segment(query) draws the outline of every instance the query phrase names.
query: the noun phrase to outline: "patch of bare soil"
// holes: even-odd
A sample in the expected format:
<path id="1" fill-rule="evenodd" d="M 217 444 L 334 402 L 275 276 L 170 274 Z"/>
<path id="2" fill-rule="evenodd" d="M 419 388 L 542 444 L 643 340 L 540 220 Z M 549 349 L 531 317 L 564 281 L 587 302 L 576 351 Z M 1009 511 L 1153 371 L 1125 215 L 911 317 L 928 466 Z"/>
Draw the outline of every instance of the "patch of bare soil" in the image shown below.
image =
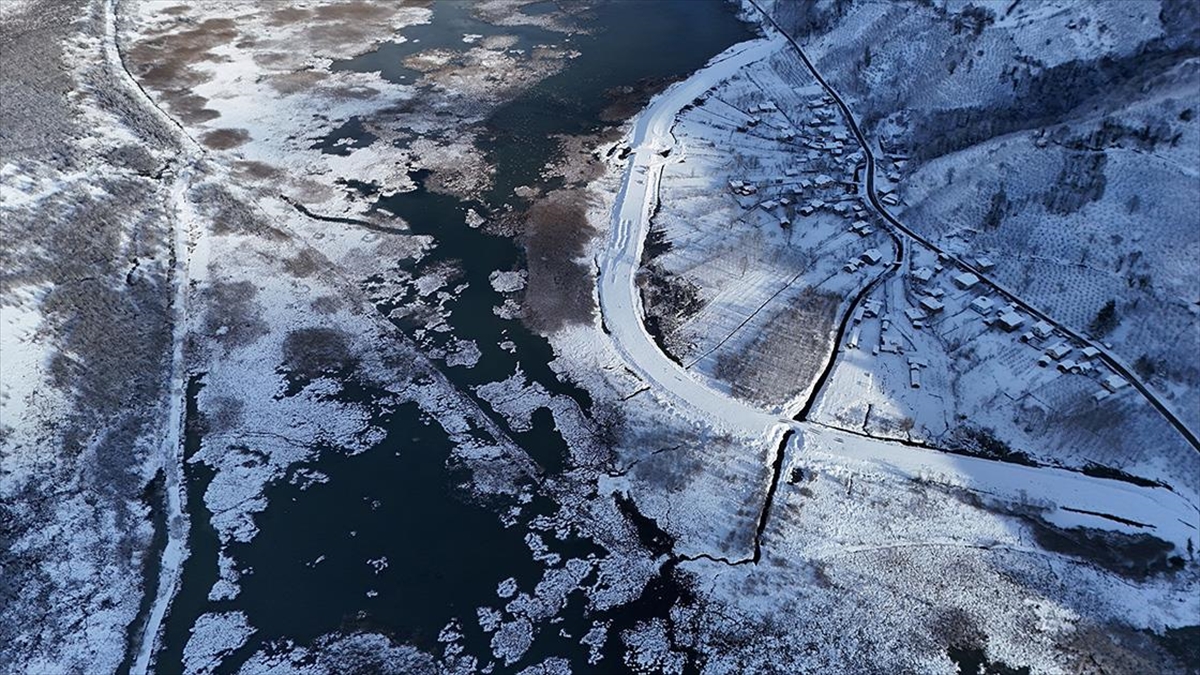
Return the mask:
<path id="1" fill-rule="evenodd" d="M 277 168 L 269 164 L 257 161 L 247 161 L 235 161 L 235 167 L 239 174 L 246 177 L 263 180 L 275 179 L 281 176 L 282 172 Z"/>
<path id="2" fill-rule="evenodd" d="M 524 319 L 533 330 L 543 333 L 551 333 L 567 325 L 593 322 L 597 310 L 593 295 L 593 278 L 591 268 L 576 260 L 583 255 L 586 244 L 596 233 L 587 220 L 586 213 L 590 197 L 586 191 L 574 189 L 551 192 L 533 204 L 526 213 L 526 224 L 522 240 L 526 251 L 529 279 L 525 300 Z"/>
<path id="3" fill-rule="evenodd" d="M 565 50 L 534 49 L 527 58 L 514 56 L 507 48 L 489 49 L 479 46 L 462 52 L 444 49 L 428 50 L 408 57 L 404 62 L 405 66 L 424 74 L 419 83 L 495 105 L 517 97 L 539 82 L 563 69 L 573 53 Z"/>
<path id="4" fill-rule="evenodd" d="M 718 356 L 715 375 L 730 385 L 733 394 L 744 400 L 761 405 L 779 405 L 793 398 L 812 384 L 819 373 L 833 334 L 840 300 L 836 294 L 807 287 L 791 304 L 775 312 L 765 329 L 741 352 L 725 352 Z"/>
<path id="5" fill-rule="evenodd" d="M 227 349 L 248 345 L 269 332 L 269 327 L 262 318 L 262 306 L 256 299 L 259 290 L 247 280 L 240 282 L 215 282 L 205 290 L 205 303 L 204 330 L 207 335 Z"/>
<path id="6" fill-rule="evenodd" d="M 195 68 L 197 64 L 220 60 L 212 51 L 222 46 L 234 42 L 239 36 L 235 21 L 230 18 L 213 18 L 201 22 L 191 27 L 164 33 L 137 43 L 125 53 L 126 64 L 134 75 L 142 84 L 165 93 L 167 103 L 174 115 L 189 123 L 199 123 L 219 116 L 217 112 L 204 107 L 207 100 L 192 93 L 195 87 L 210 80 L 211 76 Z M 180 24 L 187 25 L 184 18 L 179 18 Z"/>
<path id="7" fill-rule="evenodd" d="M 223 128 L 208 132 L 201 137 L 202 143 L 210 149 L 223 150 L 234 148 L 244 144 L 250 140 L 250 133 L 245 129 Z"/>
<path id="8" fill-rule="evenodd" d="M 362 0 L 356 0 L 351 2 L 319 6 L 314 11 L 315 17 L 323 21 L 348 21 L 357 22 L 380 21 L 388 19 L 392 13 L 391 8 L 375 3 Z"/>
<path id="9" fill-rule="evenodd" d="M 291 258 L 284 259 L 283 264 L 288 273 L 299 278 L 305 278 L 310 276 L 321 270 L 324 262 L 315 255 L 310 250 L 303 250 L 295 256 Z"/>
<path id="10" fill-rule="evenodd" d="M 605 161 L 597 148 L 614 142 L 621 137 L 620 127 L 612 126 L 596 134 L 573 136 L 568 135 L 558 137 L 560 156 L 549 173 L 559 177 L 569 186 L 582 188 L 601 177 L 605 170 Z"/>
<path id="11" fill-rule="evenodd" d="M 309 90 L 329 78 L 329 73 L 313 70 L 298 70 L 300 71 L 282 73 L 269 76 L 267 81 L 276 92 L 283 95 L 290 95 Z M 291 59 L 290 55 L 274 53 L 256 55 L 255 60 L 263 66 L 277 66 L 281 63 Z"/>

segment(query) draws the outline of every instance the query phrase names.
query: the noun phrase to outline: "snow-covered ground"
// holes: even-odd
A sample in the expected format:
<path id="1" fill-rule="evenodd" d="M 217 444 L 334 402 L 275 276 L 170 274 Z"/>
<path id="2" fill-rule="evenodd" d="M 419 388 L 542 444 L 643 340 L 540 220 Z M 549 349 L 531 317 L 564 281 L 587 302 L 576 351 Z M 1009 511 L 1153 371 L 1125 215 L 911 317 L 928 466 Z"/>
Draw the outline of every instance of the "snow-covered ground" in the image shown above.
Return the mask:
<path id="1" fill-rule="evenodd" d="M 1071 330 L 1090 337 L 1141 378 L 1160 401 L 1195 432 L 1200 418 L 1193 353 L 1200 349 L 1200 318 L 1196 298 L 1200 224 L 1192 195 L 1199 189 L 1197 70 L 1186 45 L 1194 45 L 1194 16 L 1187 5 L 1172 2 L 1088 3 L 1049 0 L 1041 3 L 987 4 L 857 3 L 836 13 L 826 6 L 805 17 L 785 3 L 768 3 L 773 14 L 800 37 L 812 59 L 847 100 L 870 138 L 887 156 L 882 167 L 899 200 L 895 212 L 915 231 L 968 263 L 981 256 L 993 261 L 989 276 Z"/>
<path id="2" fill-rule="evenodd" d="M 993 500 L 1005 505 L 1025 506 L 1044 511 L 1042 518 L 1062 528 L 1084 527 L 1133 534 L 1148 534 L 1173 544 L 1179 553 L 1187 552 L 1188 542 L 1200 540 L 1200 509 L 1181 494 L 1159 487 L 1143 487 L 1117 480 L 1100 479 L 1061 469 L 1034 467 L 950 454 L 808 425 L 802 432 L 800 451 L 805 459 L 834 472 L 840 467 L 859 475 L 886 474 L 950 489 L 962 488 L 978 495 L 986 502 Z M 1121 522 L 1105 515 L 1133 522 Z"/>
<path id="3" fill-rule="evenodd" d="M 1199 524 L 1191 448 L 1166 442 L 1160 418 L 1127 387 L 1095 404 L 1108 372 L 1036 366 L 1061 334 L 1023 342 L 968 306 L 981 292 L 957 288 L 953 263 L 913 245 L 907 265 L 856 307 L 849 302 L 893 254 L 885 235 L 848 232 L 846 214 L 828 208 L 780 228 L 798 204 L 760 206 L 794 193 L 772 178 L 850 181 L 857 158 L 832 107 L 777 37 L 742 43 L 654 99 L 612 151 L 608 171 L 593 184 L 594 257 L 600 318 L 554 331 L 552 370 L 590 395 L 591 409 L 529 377 L 529 362 L 467 391 L 455 390 L 444 369 L 475 369 L 488 346 L 451 335 L 438 350 L 414 342 L 374 308 L 375 301 L 419 297 L 392 312 L 417 318 L 413 337 L 449 332 L 445 304 L 465 287 L 456 266 L 419 267 L 435 242 L 370 205 L 345 179 L 373 176 L 380 192 L 409 189 L 409 171 L 432 167 L 450 178 L 436 189 L 476 195 L 492 180 L 471 136 L 489 108 L 549 74 L 573 54 L 556 46 L 526 59 L 502 36 L 462 35 L 462 53 L 432 52 L 413 59 L 426 90 L 329 65 L 430 18 L 426 7 L 342 3 L 286 8 L 229 1 L 186 6 L 97 2 L 72 43 L 79 139 L 93 174 L 25 161 L 0 168 L 0 211 L 25 237 L 93 212 L 116 247 L 77 254 L 121 263 L 100 273 L 105 289 L 156 289 L 166 328 L 156 342 L 113 322 L 123 352 L 154 352 L 159 360 L 118 369 L 128 380 L 162 382 L 161 396 L 115 397 L 126 411 L 144 406 L 161 414 L 113 452 L 110 429 L 80 413 L 96 382 L 72 374 L 111 371 L 70 338 L 61 294 L 93 281 L 86 272 L 63 279 L 38 276 L 39 245 L 28 247 L 0 305 L 0 515 L 19 526 L 0 552 L 16 593 L 1 609 L 0 654 L 28 672 L 148 671 L 182 556 L 179 437 L 185 376 L 195 377 L 202 442 L 192 460 L 215 469 L 204 499 L 221 544 L 211 602 L 232 603 L 244 573 L 232 545 L 255 540 L 271 483 L 329 481 L 319 470 L 294 468 L 328 445 L 352 456 L 380 442 L 379 413 L 411 402 L 454 443 L 449 461 L 481 504 L 498 499 L 497 522 L 522 529 L 536 581 L 506 580 L 419 649 L 382 634 L 333 632 L 304 644 L 278 640 L 249 656 L 241 673 L 488 672 L 569 673 L 565 659 L 529 657 L 580 603 L 597 613 L 639 600 L 653 580 L 678 582 L 684 590 L 675 607 L 618 631 L 599 620 L 562 639 L 583 641 L 594 657 L 615 640 L 631 672 L 681 672 L 698 655 L 705 672 L 955 672 L 948 648 L 979 648 L 990 658 L 1048 674 L 1134 662 L 1142 672 L 1172 672 L 1157 635 L 1200 623 L 1193 544 Z M 1038 136 L 981 146 L 918 165 L 890 154 L 881 175 L 954 255 L 991 255 L 1011 285 L 1021 232 L 979 236 L 950 220 L 966 172 L 990 200 L 990 171 L 1013 171 Z M 788 280 L 838 296 L 835 317 L 869 306 L 838 344 L 803 356 L 817 363 L 841 350 L 808 423 L 786 419 L 812 393 L 809 381 L 779 387 L 780 401 L 745 394 L 717 366 L 757 348 L 763 373 L 782 357 L 757 341 L 800 297 Z M 873 39 L 936 27 L 939 39 L 971 41 L 975 9 L 865 3 L 819 26 L 831 4 L 815 3 L 811 17 L 822 67 L 860 60 Z M 1064 7 L 1089 16 L 1061 54 L 1134 53 L 1127 45 L 1162 32 L 1152 11 L 1084 8 L 1055 0 L 996 18 L 1005 40 L 984 31 L 987 48 L 1039 54 L 1044 25 L 1078 22 Z M 952 454 L 904 443 L 942 444 L 962 422 L 984 425 L 1037 460 L 1093 461 L 1172 484 L 1174 489 Z M 672 361 L 646 329 L 642 294 L 648 259 L 698 287 L 706 305 L 679 327 Z M 212 672 L 258 633 L 248 614 L 219 608 L 200 614 L 182 651 L 186 672 Z M 910 100 L 935 109 L 969 96 L 995 70 L 963 64 L 935 92 L 916 92 L 945 54 L 916 48 Z M 526 434 L 547 410 L 566 446 L 562 472 L 548 472 L 500 429 Z M 1024 284 L 1075 323 L 1091 321 L 1098 270 L 1086 284 Z M 533 277 L 519 268 L 482 275 L 513 318 Z M 1190 233 L 1180 225 L 1178 251 L 1156 240 L 1152 264 L 1187 281 Z M 1106 214 L 1133 194 L 1123 187 L 1069 221 L 1071 233 L 1101 219 L 1097 238 L 1113 229 Z M 1115 349 L 1146 338 L 1131 297 L 1122 297 Z M 893 82 L 895 54 L 883 49 L 865 71 L 882 104 Z M 317 147 L 355 123 L 380 137 L 363 147 Z M 1157 148 L 1166 176 L 1187 175 L 1192 150 Z M 814 118 L 803 142 L 773 138 L 793 112 Z M 350 364 L 359 384 L 379 394 L 375 401 L 340 400 Z M 165 553 L 150 557 L 152 507 L 168 522 Z M 488 0 L 478 10 L 506 21 L 522 20 L 510 0 Z M 556 547 L 569 539 L 591 541 L 605 553 L 575 558 Z M 1158 376 L 1182 406 L 1194 395 L 1174 371 Z M 74 423 L 89 429 L 77 446 L 43 440 Z M 486 633 L 482 653 L 464 653 L 464 620 Z M 1033 179 L 1077 181 L 1065 162 L 1049 162 Z M 122 62 L 170 118 L 153 111 L 116 66 Z M 1079 252 L 1069 242 L 1037 264 L 1055 267 Z M 738 176 L 753 176 L 758 197 L 731 192 Z M 161 591 L 140 616 L 144 587 L 158 577 Z M 1112 155 L 1109 177 L 1144 165 Z M 919 320 L 904 314 L 932 297 L 941 305 Z M 656 258 L 646 252 L 660 233 L 675 249 Z M 166 499 L 141 492 L 160 469 Z M 883 262 L 843 267 L 873 246 Z M 454 138 L 412 138 L 415 133 L 462 127 Z M 1125 255 L 1132 249 L 1114 242 L 1097 269 Z M 900 136 L 908 123 L 899 115 L 876 123 Z M 959 17 L 953 35 L 924 12 Z M 555 12 L 526 20 L 551 27 L 567 19 Z M 921 389 L 912 388 L 910 356 L 920 357 Z M 111 303 L 123 312 L 151 318 L 145 306 Z M 722 241 L 726 213 L 744 228 Z M 530 518 L 534 497 L 558 507 Z M 1156 112 L 1183 113 L 1164 96 Z M 28 4 L 7 3 L 5 22 Z M 1186 294 L 1185 282 L 1153 298 Z M 1060 209 L 1031 200 L 1031 213 Z M 913 271 L 940 268 L 917 284 Z M 1065 56 L 1030 68 L 1062 67 Z M 748 111 L 770 98 L 776 110 Z M 371 557 L 377 575 L 390 560 Z"/>
<path id="4" fill-rule="evenodd" d="M 804 405 L 826 362 L 838 321 L 860 288 L 878 277 L 893 245 L 857 191 L 862 157 L 819 84 L 796 69 L 794 56 L 784 50 L 747 67 L 681 110 L 673 134 L 679 141 L 678 160 L 665 166 L 639 281 L 647 317 L 661 345 L 709 385 L 771 411 L 795 411 Z M 871 250 L 881 255 L 873 265 L 860 257 Z"/>
<path id="5" fill-rule="evenodd" d="M 907 468 L 899 472 L 881 471 L 876 459 L 861 464 L 848 458 L 859 438 L 814 431 L 791 443 L 783 467 L 794 478 L 781 485 L 763 541 L 763 559 L 759 565 L 730 566 L 703 559 L 683 564 L 695 578 L 702 602 L 676 616 L 678 623 L 697 626 L 699 649 L 710 655 L 706 672 L 722 673 L 777 669 L 831 672 L 885 670 L 889 672 L 959 673 L 940 645 L 979 645 L 988 658 L 1041 673 L 1073 672 L 1081 663 L 1099 663 L 1118 672 L 1123 662 L 1133 672 L 1171 672 L 1171 667 L 1130 636 L 1143 629 L 1158 631 L 1193 624 L 1198 612 L 1195 575 L 1135 582 L 1042 548 L 1034 528 L 1018 517 L 980 507 L 970 494 L 937 481 L 913 481 Z"/>
<path id="6" fill-rule="evenodd" d="M 914 243 L 906 274 L 892 279 L 865 300 L 875 308 L 867 315 L 855 320 L 839 348 L 838 360 L 814 410 L 814 420 L 854 431 L 970 451 L 981 436 L 994 437 L 1011 451 L 1023 453 L 1034 461 L 1081 469 L 1097 464 L 1168 484 L 1195 503 L 1200 459 L 1184 438 L 1123 378 L 1098 359 L 1098 354 L 1051 327 L 1028 317 L 1021 328 L 1008 333 L 998 325 L 1009 304 L 983 281 L 964 289 L 957 280 L 967 273 Z"/>
<path id="7" fill-rule="evenodd" d="M 50 345 L 43 339 L 39 339 L 39 330 L 43 320 L 37 308 L 39 297 L 36 287 L 14 289 L 6 295 L 5 301 L 0 307 L 0 350 L 4 355 L 5 376 L 0 384 L 0 427 L 5 435 L 17 432 L 18 421 L 24 417 L 27 407 L 36 404 L 36 397 L 47 393 L 39 381 L 50 352 Z"/>
<path id="8" fill-rule="evenodd" d="M 836 476 L 846 492 L 827 517 L 836 524 L 848 500 L 863 501 L 854 491 L 855 479 L 869 483 L 871 517 L 894 517 L 906 494 L 959 494 L 973 513 L 967 520 L 958 514 L 944 520 L 948 539 L 930 535 L 922 529 L 929 526 L 923 510 L 903 540 L 863 546 L 859 537 L 872 538 L 868 531 L 832 526 L 844 536 L 832 538 L 781 530 L 778 516 L 803 517 L 812 493 L 786 513 L 772 512 L 777 518 L 767 529 L 767 558 L 778 537 L 802 542 L 806 551 L 794 551 L 777 558 L 777 566 L 790 570 L 805 569 L 795 561 L 815 559 L 842 572 L 823 574 L 861 574 L 860 560 L 872 569 L 879 555 L 904 558 L 903 573 L 883 585 L 916 583 L 907 596 L 920 596 L 939 586 L 927 574 L 935 574 L 947 560 L 957 559 L 967 573 L 952 575 L 959 595 L 969 606 L 982 596 L 1016 598 L 1018 605 L 1037 606 L 1040 617 L 1059 616 L 1049 623 L 1067 627 L 1082 623 L 1119 621 L 1157 631 L 1192 624 L 1200 608 L 1190 596 L 1195 574 L 1162 583 L 1131 584 L 1085 568 L 1063 568 L 1061 560 L 1032 542 L 1019 518 L 984 526 L 998 516 L 991 513 L 1026 514 L 1068 532 L 1106 531 L 1133 537 L 1148 534 L 1163 541 L 1180 557 L 1193 546 L 1200 525 L 1190 469 L 1181 470 L 1185 489 L 1175 492 L 1163 487 L 1146 487 L 1118 480 L 1101 479 L 1076 472 L 958 456 L 800 423 L 782 473 L 795 469 L 789 484 L 824 476 Z M 664 386 L 671 390 L 668 399 L 694 400 L 692 407 L 726 419 L 717 425 L 738 426 L 738 420 L 752 418 L 738 406 L 715 407 L 716 394 L 699 389 L 706 383 L 677 377 L 682 368 L 654 350 L 657 346 L 641 326 L 639 297 L 632 280 L 614 290 L 610 274 L 614 259 L 630 266 L 641 256 L 640 243 L 630 241 L 630 231 L 647 236 L 652 194 L 659 193 L 662 171 L 656 170 L 669 143 L 647 147 L 634 142 L 629 166 L 622 168 L 621 188 L 612 211 L 607 252 L 601 253 L 600 294 L 604 327 L 631 369 L 660 397 Z M 694 563 L 704 581 L 717 580 L 706 595 L 739 615 L 754 606 L 745 593 L 773 599 L 771 613 L 777 613 L 780 593 L 811 597 L 821 592 L 807 590 L 807 580 L 782 581 L 794 573 L 747 567 L 745 572 L 709 558 Z M 1058 648 L 1073 653 L 1059 628 L 1046 629 L 1036 646 L 1025 632 L 1008 624 L 1014 613 L 1006 601 L 985 609 L 974 608 L 967 613 L 986 618 L 986 653 L 1010 664 L 1039 664 L 1036 669 L 1054 672 Z M 934 299 L 922 313 L 906 317 L 901 310 L 912 306 L 906 297 L 904 274 L 882 286 L 868 316 L 878 318 L 881 307 L 893 312 L 889 322 L 938 323 L 938 319 L 927 320 L 926 312 L 962 318 L 916 335 L 939 335 L 933 345 L 946 348 L 940 332 L 965 323 L 981 323 L 983 316 L 965 307 L 976 297 L 947 283 L 948 292 L 914 295 L 914 304 L 925 296 Z M 1095 589 L 1113 585 L 1130 590 L 1101 609 L 1077 594 L 1064 594 L 1040 583 L 1024 589 L 1006 588 L 985 571 L 993 557 L 1005 558 L 1004 566 L 1015 564 L 1017 570 L 1037 558 L 1048 558 L 1059 573 Z M 793 636 L 811 630 L 810 613 L 800 609 L 797 614 L 755 625 L 760 634 L 751 649 L 739 650 L 731 663 L 709 662 L 714 672 L 727 672 L 726 667 L 744 668 L 775 648 L 792 644 Z M 937 358 L 938 351 L 927 345 L 924 352 L 912 343 L 912 326 L 892 330 L 892 340 L 909 340 L 904 349 L 912 354 L 930 354 L 917 366 L 926 377 L 920 386 L 937 398 L 939 386 L 947 393 L 956 390 L 952 368 Z M 943 656 L 920 655 L 911 642 L 900 642 L 889 656 L 902 669 L 952 673 L 954 667 Z M 870 369 L 861 370 L 856 383 L 837 375 L 849 372 L 842 363 L 827 386 L 826 398 L 852 398 L 874 376 Z M 830 667 L 857 662 L 844 645 L 822 648 L 810 647 L 807 656 Z M 709 629 L 721 635 L 716 644 L 736 643 L 737 622 L 719 620 Z M 877 319 L 875 329 L 857 334 L 867 351 L 890 342 L 879 334 Z M 1034 382 L 1010 375 L 992 374 L 1021 390 Z M 1093 370 L 1089 379 L 1096 391 L 1103 390 L 1101 380 L 1113 374 Z M 1088 608 L 1083 614 L 1073 609 L 1049 609 L 1059 603 L 1081 602 Z M 893 624 L 891 615 L 881 621 L 906 634 L 915 627 L 904 622 Z M 660 645 L 651 651 L 660 655 L 656 667 L 662 667 L 670 646 Z M 1125 608 L 1129 604 L 1156 609 L 1133 616 Z M 1187 465 L 1194 459 L 1184 444 L 1178 457 Z M 883 637 L 869 629 L 872 654 Z M 1016 341 L 1016 335 L 994 334 L 986 340 Z M 892 389 L 879 402 L 888 406 L 890 396 L 912 397 Z M 643 637 L 654 645 L 653 626 L 646 627 Z M 955 552 L 951 556 L 925 554 L 947 548 Z M 632 133 L 635 140 L 645 121 L 640 119 Z M 900 438 L 913 426 L 897 425 Z M 646 115 L 663 115 L 652 103 Z M 641 503 L 653 505 L 653 497 L 640 496 Z M 813 540 L 822 542 L 820 551 L 811 550 Z M 1171 462 L 1159 453 L 1152 462 Z M 930 258 L 929 265 L 941 270 L 940 262 Z M 908 486 L 900 493 L 890 492 L 899 485 Z M 854 620 L 838 618 L 834 623 L 841 625 Z M 979 385 L 962 385 L 983 393 Z M 863 591 L 868 596 L 876 595 L 874 588 Z M 937 410 L 937 405 L 922 404 L 926 409 Z M 913 365 L 905 363 L 905 377 Z M 964 607 L 956 600 L 946 604 Z M 1023 347 L 1035 355 L 1038 350 Z"/>
<path id="9" fill-rule="evenodd" d="M 768 417 L 752 407 L 718 393 L 701 381 L 691 378 L 681 366 L 667 358 L 643 326 L 640 298 L 634 278 L 657 194 L 664 151 L 673 149 L 672 129 L 677 112 L 702 93 L 745 66 L 767 56 L 777 45 L 767 41 L 738 46 L 685 81 L 656 98 L 634 124 L 627 141 L 632 152 L 616 197 L 607 251 L 600 256 L 599 294 L 605 327 L 625 360 L 654 391 L 687 404 L 721 428 L 749 431 L 771 424 Z M 838 447 L 846 447 L 846 458 L 856 461 L 873 460 L 915 478 L 958 463 L 965 466 L 951 482 L 961 481 L 982 493 L 997 493 L 1016 500 L 1018 490 L 1026 490 L 1034 498 L 1070 500 L 1072 509 L 1102 514 L 1105 503 L 1118 518 L 1153 525 L 1157 535 L 1184 551 L 1190 538 L 1195 538 L 1199 512 L 1185 499 L 1162 488 L 1147 488 L 1058 470 L 1030 468 L 987 460 L 952 458 L 930 464 L 939 454 L 866 438 L 846 436 Z M 965 306 L 977 296 L 966 289 L 950 295 L 937 294 L 938 312 L 962 315 L 968 322 L 979 315 Z M 904 307 L 887 307 L 891 321 L 900 322 Z M 924 364 L 923 372 L 938 373 L 948 370 L 940 363 Z M 1077 525 L 1080 515 L 1068 516 L 1060 509 L 1054 517 Z M 1091 516 L 1093 524 L 1119 525 L 1117 521 Z M 937 260 L 926 256 L 914 259 L 915 266 L 928 257 L 929 265 L 942 269 Z M 1112 372 L 1096 374 L 1096 389 L 1101 389 L 1099 381 Z M 912 349 L 915 359 L 932 350 Z M 969 391 L 983 391 L 982 386 L 963 387 Z M 944 307 L 952 298 L 957 304 L 948 310 Z M 924 385 L 936 390 L 937 380 Z M 1030 480 L 1044 471 L 1045 479 Z M 843 393 L 832 386 L 834 397 Z M 905 458 L 914 459 L 911 463 L 897 462 Z"/>

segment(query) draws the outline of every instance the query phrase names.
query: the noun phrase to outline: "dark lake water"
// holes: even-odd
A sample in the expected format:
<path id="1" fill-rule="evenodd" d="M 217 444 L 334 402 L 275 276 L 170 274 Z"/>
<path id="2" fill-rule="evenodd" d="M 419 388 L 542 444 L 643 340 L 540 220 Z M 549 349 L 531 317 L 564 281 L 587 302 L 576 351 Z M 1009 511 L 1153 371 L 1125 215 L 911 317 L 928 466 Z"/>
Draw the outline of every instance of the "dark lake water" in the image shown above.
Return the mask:
<path id="1" fill-rule="evenodd" d="M 543 571 L 524 543 L 524 527 L 503 527 L 495 512 L 466 500 L 446 464 L 453 442 L 413 404 L 380 409 L 375 422 L 387 430 L 386 438 L 371 450 L 351 457 L 336 447 L 325 448 L 311 465 L 330 480 L 303 490 L 287 481 L 268 487 L 269 508 L 255 519 L 261 531 L 251 543 L 230 548 L 239 567 L 252 571 L 241 578 L 242 593 L 233 601 L 209 602 L 206 595 L 217 578 L 217 541 L 202 499 L 212 471 L 200 464 L 188 466 L 191 552 L 158 656 L 158 672 L 178 672 L 191 625 L 205 611 L 243 611 L 257 631 L 246 646 L 225 660 L 219 672 L 235 673 L 245 659 L 273 641 L 288 639 L 300 644 L 336 630 L 372 629 L 437 654 L 439 631 L 452 619 L 459 618 L 468 652 L 488 661 L 490 636 L 481 631 L 474 615 L 477 606 L 502 606 L 495 593 L 501 580 L 515 577 L 521 590 L 531 591 Z M 400 64 L 404 57 L 430 48 L 466 49 L 462 34 L 517 35 L 519 48 L 556 43 L 582 52 L 566 68 L 494 113 L 479 149 L 497 166 L 495 187 L 479 204 L 420 189 L 381 199 L 365 187 L 374 177 L 363 176 L 364 196 L 407 220 L 415 232 L 435 237 L 437 248 L 420 265 L 452 264 L 462 270 L 467 289 L 448 305 L 452 336 L 475 341 L 483 355 L 475 367 L 441 367 L 453 384 L 476 401 L 548 474 L 563 470 L 568 461 L 566 445 L 547 410 L 536 412 L 531 430 L 517 433 L 473 393 L 475 386 L 509 377 L 517 367 L 552 393 L 569 396 L 586 412 L 592 404 L 586 393 L 559 379 L 547 364 L 554 358 L 549 344 L 518 321 L 498 318 L 491 309 L 503 301 L 487 280 L 492 271 L 522 268 L 522 249 L 511 239 L 493 236 L 465 224 L 467 209 L 493 214 L 511 201 L 515 186 L 543 184 L 540 172 L 559 150 L 551 135 L 588 133 L 601 129 L 607 90 L 649 79 L 682 77 L 730 45 L 752 37 L 727 3 L 716 0 L 615 1 L 599 3 L 585 22 L 591 34 L 567 37 L 531 27 L 494 27 L 472 18 L 467 2 L 435 2 L 431 24 L 404 29 L 405 42 L 384 45 L 376 51 L 332 66 L 337 70 L 381 71 L 387 79 L 412 83 L 419 75 Z M 622 671 L 616 633 L 643 618 L 663 615 L 683 592 L 666 575 L 650 585 L 641 600 L 598 617 L 586 615 L 582 591 L 571 595 L 561 623 L 539 633 L 525 658 L 508 668 L 498 665 L 495 672 L 516 672 L 549 656 L 569 658 L 576 673 Z M 596 618 L 614 621 L 604 662 L 590 667 L 578 640 Z M 341 153 L 372 141 L 356 119 L 335 132 Z M 561 542 L 563 557 L 605 556 L 607 552 L 590 542 Z M 552 513 L 558 506 L 543 499 L 524 509 L 523 523 L 538 513 Z M 370 403 L 376 392 L 348 385 L 346 399 Z M 192 423 L 187 440 L 190 453 L 200 446 L 200 429 Z M 554 11 L 552 3 L 536 3 L 530 13 Z M 366 560 L 387 559 L 387 567 L 377 572 Z M 514 354 L 497 346 L 506 339 L 516 345 Z M 392 300 L 380 299 L 380 310 L 389 311 Z M 187 411 L 193 421 L 198 413 L 193 403 Z"/>

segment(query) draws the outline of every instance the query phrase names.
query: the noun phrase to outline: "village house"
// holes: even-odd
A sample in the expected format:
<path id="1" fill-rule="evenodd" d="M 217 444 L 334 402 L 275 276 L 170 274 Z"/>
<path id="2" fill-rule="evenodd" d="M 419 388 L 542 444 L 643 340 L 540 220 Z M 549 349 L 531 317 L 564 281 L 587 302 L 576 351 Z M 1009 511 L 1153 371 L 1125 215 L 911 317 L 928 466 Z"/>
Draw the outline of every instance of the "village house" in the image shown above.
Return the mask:
<path id="1" fill-rule="evenodd" d="M 1073 347 L 1065 341 L 1060 341 L 1046 348 L 1045 353 L 1056 361 L 1061 359 L 1072 351 Z"/>
<path id="2" fill-rule="evenodd" d="M 998 317 L 997 322 L 1001 328 L 1008 332 L 1014 331 L 1020 328 L 1025 322 L 1025 318 L 1017 312 L 1009 310 Z"/>
<path id="3" fill-rule="evenodd" d="M 1130 384 L 1126 380 L 1119 375 L 1113 374 L 1102 380 L 1102 385 L 1109 391 L 1114 393 L 1128 386 Z"/>
<path id="4" fill-rule="evenodd" d="M 920 306 L 925 310 L 931 314 L 938 313 L 945 309 L 945 305 L 939 299 L 932 297 L 925 297 L 920 302 Z"/>
<path id="5" fill-rule="evenodd" d="M 1039 321 L 1031 327 L 1031 331 L 1039 338 L 1045 339 L 1051 335 L 1053 331 L 1053 326 L 1045 321 Z"/>
<path id="6" fill-rule="evenodd" d="M 967 272 L 965 272 L 954 277 L 954 283 L 960 288 L 964 290 L 970 289 L 979 282 L 979 278 L 974 274 Z"/>
<path id="7" fill-rule="evenodd" d="M 994 308 L 995 304 L 993 300 L 986 296 L 977 296 L 970 304 L 970 308 L 982 315 L 988 315 Z"/>

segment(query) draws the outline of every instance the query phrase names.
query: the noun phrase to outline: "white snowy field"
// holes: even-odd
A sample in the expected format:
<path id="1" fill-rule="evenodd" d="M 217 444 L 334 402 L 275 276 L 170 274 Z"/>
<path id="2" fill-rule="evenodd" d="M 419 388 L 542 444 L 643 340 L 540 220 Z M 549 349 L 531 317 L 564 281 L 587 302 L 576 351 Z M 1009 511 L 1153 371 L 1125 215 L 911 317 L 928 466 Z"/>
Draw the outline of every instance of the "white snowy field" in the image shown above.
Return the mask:
<path id="1" fill-rule="evenodd" d="M 1080 469 L 1096 464 L 1167 484 L 1196 504 L 1200 457 L 1187 442 L 1125 379 L 1107 367 L 1093 350 L 1026 316 L 1023 326 L 1010 332 L 1000 327 L 1000 319 L 1008 310 L 1002 297 L 982 281 L 962 286 L 962 271 L 914 243 L 907 275 L 894 277 L 867 298 L 877 309 L 853 323 L 838 350 L 836 365 L 816 404 L 814 421 L 882 437 L 912 440 L 938 447 L 971 447 L 970 438 L 984 434 L 1035 460 Z"/>

